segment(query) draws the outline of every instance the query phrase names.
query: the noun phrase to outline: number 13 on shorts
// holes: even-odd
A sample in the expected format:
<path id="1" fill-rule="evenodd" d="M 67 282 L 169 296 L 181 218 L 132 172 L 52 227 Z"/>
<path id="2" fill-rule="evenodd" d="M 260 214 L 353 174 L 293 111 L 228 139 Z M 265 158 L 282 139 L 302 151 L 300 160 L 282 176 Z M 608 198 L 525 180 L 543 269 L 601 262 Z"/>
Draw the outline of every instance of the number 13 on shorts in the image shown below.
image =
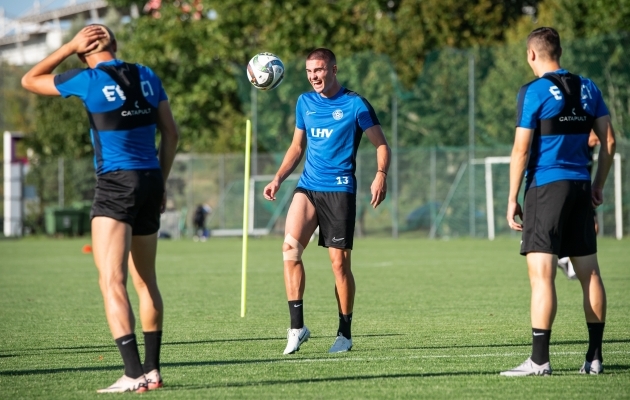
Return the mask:
<path id="1" fill-rule="evenodd" d="M 344 176 L 340 177 L 336 177 L 337 184 L 340 185 L 345 185 L 349 184 L 349 180 L 348 176 Z"/>

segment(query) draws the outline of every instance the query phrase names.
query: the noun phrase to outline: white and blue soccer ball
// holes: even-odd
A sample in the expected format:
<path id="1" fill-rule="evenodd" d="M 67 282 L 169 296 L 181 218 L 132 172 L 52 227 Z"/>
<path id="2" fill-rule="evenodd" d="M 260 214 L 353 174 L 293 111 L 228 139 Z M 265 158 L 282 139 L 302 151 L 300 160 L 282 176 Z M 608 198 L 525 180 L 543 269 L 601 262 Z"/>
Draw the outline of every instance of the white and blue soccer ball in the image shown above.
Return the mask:
<path id="1" fill-rule="evenodd" d="M 256 55 L 250 60 L 247 66 L 247 73 L 248 79 L 255 88 L 262 90 L 271 90 L 279 86 L 284 77 L 284 64 L 277 56 L 271 53 L 264 52 Z"/>

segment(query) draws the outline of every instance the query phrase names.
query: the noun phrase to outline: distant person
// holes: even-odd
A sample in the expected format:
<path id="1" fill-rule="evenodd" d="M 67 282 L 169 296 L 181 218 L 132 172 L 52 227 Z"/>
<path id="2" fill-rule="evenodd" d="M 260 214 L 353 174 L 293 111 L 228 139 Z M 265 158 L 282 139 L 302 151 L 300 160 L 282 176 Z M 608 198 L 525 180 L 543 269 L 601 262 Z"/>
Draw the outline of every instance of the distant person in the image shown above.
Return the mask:
<path id="1" fill-rule="evenodd" d="M 212 213 L 212 208 L 207 204 L 199 204 L 195 210 L 193 217 L 193 221 L 195 233 L 192 240 L 199 241 L 199 240 L 204 241 L 209 237 L 209 231 L 206 227 L 205 223 L 207 216 Z"/>
<path id="2" fill-rule="evenodd" d="M 573 265 L 569 256 L 558 259 L 558 267 L 568 279 L 573 280 L 577 280 L 577 276 L 574 269 Z M 593 157 L 595 145 L 596 147 L 599 143 L 599 140 L 594 132 L 595 131 L 591 131 L 588 142 L 589 150 L 589 159 L 591 160 L 588 165 L 589 176 L 592 175 Z M 598 225 L 597 215 L 595 213 L 594 216 L 595 232 L 597 235 L 599 226 Z"/>
<path id="3" fill-rule="evenodd" d="M 306 75 L 314 90 L 298 97 L 296 108 L 296 124 L 292 142 L 274 179 L 264 189 L 264 198 L 274 201 L 281 184 L 297 166 L 306 152 L 306 160 L 303 171 L 294 193 L 285 224 L 285 238 L 282 248 L 283 254 L 285 283 L 291 322 L 287 337 L 288 342 L 283 354 L 292 354 L 299 350 L 302 343 L 309 339 L 311 333 L 304 323 L 303 310 L 303 299 L 305 287 L 305 272 L 301 254 L 315 231 L 319 226 L 319 245 L 328 248 L 329 255 L 335 280 L 335 294 L 338 306 L 339 322 L 336 338 L 328 353 L 346 352 L 352 349 L 351 326 L 355 293 L 355 283 L 351 268 L 351 251 L 353 244 L 356 214 L 356 192 L 357 184 L 355 175 L 357 148 L 364 132 L 376 149 L 376 162 L 375 175 L 371 188 L 371 204 L 375 209 L 386 197 L 386 178 L 391 152 L 373 108 L 365 98 L 342 86 L 336 78 L 337 66 L 334 53 L 328 49 L 319 48 L 310 52 L 306 59 Z"/>
<path id="4" fill-rule="evenodd" d="M 155 266 L 158 230 L 166 199 L 165 186 L 174 158 L 179 135 L 161 81 L 150 68 L 137 64 L 130 64 L 115 58 L 117 43 L 113 33 L 105 25 L 93 24 L 84 28 L 72 39 L 32 68 L 22 79 L 22 87 L 36 94 L 62 97 L 76 96 L 82 100 L 87 111 L 91 127 L 90 133 L 95 152 L 94 162 L 97 178 L 91 217 L 94 261 L 99 272 L 99 282 L 105 305 L 105 312 L 110 329 L 124 362 L 124 375 L 111 386 L 97 392 L 104 393 L 132 391 L 141 392 L 162 387 L 159 359 L 163 325 L 163 303 L 157 284 Z M 144 335 L 145 351 L 145 363 L 141 364 L 136 341 L 134 317 L 126 289 L 128 271 L 131 275 L 140 301 L 140 318 Z M 57 75 L 51 73 L 61 62 L 75 53 L 89 67 L 85 69 L 76 69 Z M 155 140 L 157 126 L 161 133 L 161 143 L 156 157 Z"/>
<path id="5" fill-rule="evenodd" d="M 533 346 L 531 357 L 516 368 L 500 373 L 505 376 L 550 375 L 552 371 L 549 354 L 550 335 L 557 308 L 555 284 L 557 257 L 570 256 L 583 291 L 583 306 L 589 334 L 589 345 L 580 373 L 597 374 L 603 372 L 602 340 L 606 315 L 606 296 L 598 264 L 595 228 L 593 222 L 594 208 L 603 203 L 603 189 L 615 152 L 615 137 L 608 110 L 596 85 L 589 79 L 572 74 L 560 66 L 561 47 L 559 33 L 552 28 L 542 27 L 531 32 L 527 40 L 527 60 L 535 75 L 539 78 L 522 87 L 518 93 L 517 125 L 510 166 L 510 183 L 507 214 L 508 226 L 522 233 L 521 255 L 526 255 L 531 287 L 531 317 Z M 590 162 L 588 140 L 592 128 L 601 143 L 597 170 L 592 185 L 588 167 Z M 524 211 L 516 200 L 526 170 Z M 523 223 L 515 221 L 518 215 Z"/>

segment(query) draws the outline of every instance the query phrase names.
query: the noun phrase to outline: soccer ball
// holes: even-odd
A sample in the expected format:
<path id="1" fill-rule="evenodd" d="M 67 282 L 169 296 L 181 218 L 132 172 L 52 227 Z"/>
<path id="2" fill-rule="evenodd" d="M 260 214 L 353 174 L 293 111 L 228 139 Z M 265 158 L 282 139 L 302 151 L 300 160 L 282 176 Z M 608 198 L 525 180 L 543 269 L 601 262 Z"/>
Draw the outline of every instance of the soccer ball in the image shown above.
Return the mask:
<path id="1" fill-rule="evenodd" d="M 256 55 L 250 60 L 247 66 L 247 73 L 248 79 L 255 88 L 262 90 L 271 90 L 279 86 L 283 79 L 284 75 L 284 66 L 281 60 L 275 55 L 271 53 L 264 52 Z"/>

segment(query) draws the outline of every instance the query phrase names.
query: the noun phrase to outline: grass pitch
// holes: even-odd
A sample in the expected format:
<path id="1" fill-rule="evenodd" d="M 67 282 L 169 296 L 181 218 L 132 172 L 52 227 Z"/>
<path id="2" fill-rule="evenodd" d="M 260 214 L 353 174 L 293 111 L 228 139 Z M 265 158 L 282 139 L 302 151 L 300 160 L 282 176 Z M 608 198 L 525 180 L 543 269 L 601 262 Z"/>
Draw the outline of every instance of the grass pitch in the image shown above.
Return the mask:
<path id="1" fill-rule="evenodd" d="M 357 284 L 353 329 L 354 350 L 346 354 L 328 355 L 327 350 L 333 341 L 337 323 L 334 283 L 326 251 L 311 243 L 304 255 L 306 268 L 305 321 L 313 334 L 296 355 L 282 356 L 289 319 L 283 283 L 280 237 L 250 240 L 247 316 L 240 319 L 241 240 L 237 239 L 212 239 L 205 243 L 186 241 L 160 241 L 158 259 L 158 279 L 166 307 L 162 366 L 165 388 L 141 395 L 145 398 L 341 398 L 630 398 L 630 271 L 628 267 L 630 241 L 600 240 L 600 262 L 608 296 L 608 320 L 604 338 L 605 376 L 578 375 L 587 346 L 587 333 L 582 311 L 580 283 L 569 281 L 559 272 L 556 282 L 560 302 L 552 336 L 551 359 L 554 374 L 550 377 L 504 378 L 497 373 L 520 364 L 530 353 L 529 290 L 525 259 L 518 255 L 519 242 L 514 236 L 493 241 L 464 239 L 446 241 L 373 239 L 356 239 L 352 262 Z M 0 398 L 97 398 L 96 389 L 111 385 L 122 373 L 122 362 L 108 331 L 92 258 L 80 252 L 87 240 L 28 239 L 0 242 Z M 130 297 L 137 311 L 137 299 L 130 283 Z M 142 343 L 140 326 L 135 330 Z"/>

